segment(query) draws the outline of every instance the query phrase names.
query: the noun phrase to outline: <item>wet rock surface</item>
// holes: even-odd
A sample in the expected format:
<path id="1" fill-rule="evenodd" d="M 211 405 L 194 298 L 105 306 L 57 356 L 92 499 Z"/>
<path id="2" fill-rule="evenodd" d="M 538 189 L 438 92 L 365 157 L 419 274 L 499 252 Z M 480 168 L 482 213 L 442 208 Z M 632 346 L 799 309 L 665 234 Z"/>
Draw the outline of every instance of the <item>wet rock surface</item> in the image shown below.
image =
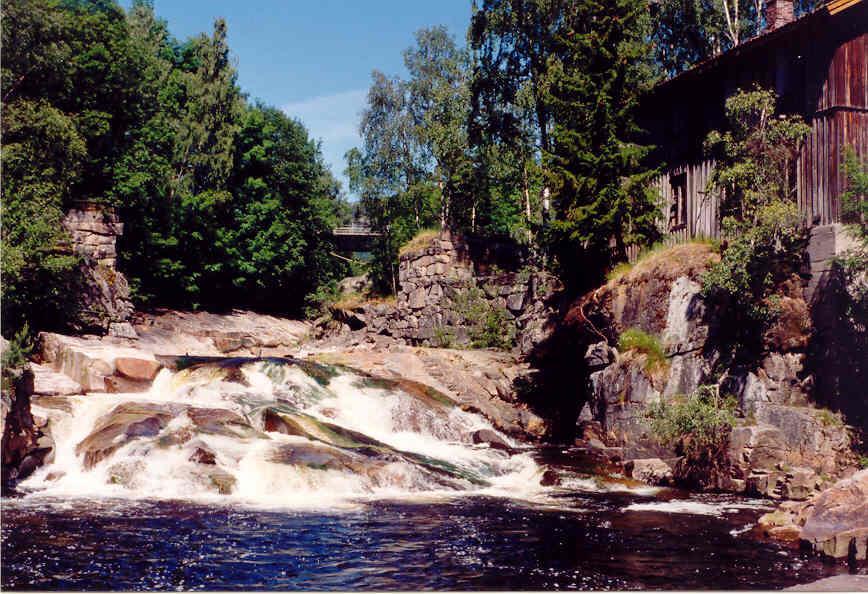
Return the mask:
<path id="1" fill-rule="evenodd" d="M 28 477 L 52 455 L 54 445 L 44 419 L 35 419 L 31 411 L 31 399 L 34 393 L 34 373 L 29 369 L 11 372 L 9 379 L 11 385 L 8 390 L 4 389 L 0 409 L 0 434 L 2 438 L 2 488 L 4 494 L 18 482 Z"/>
<path id="2" fill-rule="evenodd" d="M 547 433 L 547 422 L 519 401 L 515 391 L 515 380 L 528 372 L 529 367 L 510 354 L 500 352 L 410 347 L 391 342 L 386 349 L 373 345 L 365 345 L 339 350 L 314 351 L 310 355 L 321 362 L 342 364 L 380 378 L 412 380 L 444 394 L 463 408 L 484 415 L 497 429 L 524 439 L 539 440 Z"/>
<path id="3" fill-rule="evenodd" d="M 760 524 L 770 536 L 790 535 L 801 540 L 818 552 L 829 557 L 853 562 L 866 560 L 866 548 L 868 544 L 868 470 L 863 470 L 843 479 L 804 502 L 785 502 L 776 511 L 760 518 Z"/>

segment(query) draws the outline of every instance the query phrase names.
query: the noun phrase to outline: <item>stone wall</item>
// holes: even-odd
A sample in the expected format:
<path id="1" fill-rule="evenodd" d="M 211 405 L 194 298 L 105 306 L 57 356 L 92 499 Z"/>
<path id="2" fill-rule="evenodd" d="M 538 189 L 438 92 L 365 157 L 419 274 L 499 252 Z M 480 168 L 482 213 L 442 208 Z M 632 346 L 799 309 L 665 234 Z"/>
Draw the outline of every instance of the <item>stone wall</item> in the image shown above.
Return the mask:
<path id="1" fill-rule="evenodd" d="M 78 298 L 74 319 L 70 320 L 70 326 L 77 331 L 107 332 L 122 335 L 130 335 L 133 331 L 129 323 L 133 310 L 128 283 L 123 275 L 117 269 L 116 239 L 123 233 L 123 226 L 114 210 L 103 206 L 92 204 L 84 204 L 67 212 L 63 221 L 64 227 L 71 236 L 73 250 L 82 258 L 78 283 L 74 290 Z"/>
<path id="2" fill-rule="evenodd" d="M 459 238 L 444 233 L 432 239 L 426 246 L 401 254 L 399 261 L 399 277 L 400 287 L 395 306 L 377 305 L 371 306 L 361 313 L 368 330 L 400 339 L 410 344 L 426 346 L 468 346 L 478 337 L 479 326 L 485 319 L 496 320 L 501 327 L 502 335 L 518 346 L 522 352 L 528 352 L 545 335 L 547 323 L 552 313 L 550 298 L 559 286 L 556 279 L 550 274 L 528 268 L 512 271 L 502 271 L 484 262 L 475 262 L 466 243 Z"/>
<path id="3" fill-rule="evenodd" d="M 864 295 L 868 294 L 868 272 L 863 271 L 861 275 L 847 275 L 837 262 L 837 258 L 858 247 L 855 239 L 841 224 L 813 227 L 808 251 L 811 276 L 805 294 L 814 330 L 808 351 L 807 372 L 815 378 L 814 390 L 819 401 L 824 405 L 844 413 L 850 423 L 859 427 L 868 438 L 868 400 L 863 397 L 868 380 L 868 306 Z"/>

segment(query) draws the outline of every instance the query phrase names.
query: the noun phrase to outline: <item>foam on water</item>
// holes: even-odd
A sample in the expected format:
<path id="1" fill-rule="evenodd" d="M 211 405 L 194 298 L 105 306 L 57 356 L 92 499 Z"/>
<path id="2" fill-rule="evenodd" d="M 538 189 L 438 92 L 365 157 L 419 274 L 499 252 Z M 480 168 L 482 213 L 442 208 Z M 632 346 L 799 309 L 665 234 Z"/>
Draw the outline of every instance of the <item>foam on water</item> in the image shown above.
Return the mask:
<path id="1" fill-rule="evenodd" d="M 372 499 L 391 498 L 439 498 L 475 494 L 530 499 L 543 499 L 545 490 L 539 486 L 541 471 L 529 454 L 511 454 L 472 442 L 472 433 L 482 428 L 495 432 L 505 443 L 513 443 L 482 417 L 462 410 L 444 398 L 428 398 L 367 379 L 350 371 L 298 365 L 288 361 L 270 360 L 245 363 L 235 370 L 207 364 L 178 372 L 161 371 L 149 392 L 142 394 L 92 394 L 68 398 L 71 412 L 35 405 L 36 412 L 48 417 L 56 446 L 54 460 L 19 486 L 33 497 L 109 497 L 143 499 L 182 499 L 210 503 L 230 501 L 258 507 L 337 508 Z M 294 435 L 265 430 L 264 414 L 274 410 L 315 433 Z M 87 466 L 81 444 L 99 442 L 98 453 Z M 141 410 L 156 410 L 163 416 L 160 423 L 147 420 Z M 224 420 L 209 425 L 193 417 L 204 414 Z M 138 416 L 131 421 L 118 406 L 127 405 Z M 214 459 L 203 461 L 201 452 L 208 452 Z"/>
<path id="2" fill-rule="evenodd" d="M 733 513 L 743 509 L 772 509 L 768 502 L 747 500 L 735 502 L 727 501 L 717 503 L 688 500 L 671 500 L 663 501 L 633 503 L 625 507 L 624 511 L 652 511 L 677 514 L 707 515 L 720 517 L 728 513 Z"/>

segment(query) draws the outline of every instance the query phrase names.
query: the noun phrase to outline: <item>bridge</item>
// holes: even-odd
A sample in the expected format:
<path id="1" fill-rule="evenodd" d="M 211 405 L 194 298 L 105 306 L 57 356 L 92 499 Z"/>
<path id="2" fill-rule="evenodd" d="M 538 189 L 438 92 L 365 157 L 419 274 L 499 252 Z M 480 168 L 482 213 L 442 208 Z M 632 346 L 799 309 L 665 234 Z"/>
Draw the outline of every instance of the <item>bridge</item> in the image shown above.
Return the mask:
<path id="1" fill-rule="evenodd" d="M 337 249 L 342 252 L 364 252 L 369 251 L 372 247 L 374 238 L 379 237 L 380 233 L 374 232 L 368 225 L 351 224 L 353 225 L 337 227 L 333 229 L 332 233 Z"/>

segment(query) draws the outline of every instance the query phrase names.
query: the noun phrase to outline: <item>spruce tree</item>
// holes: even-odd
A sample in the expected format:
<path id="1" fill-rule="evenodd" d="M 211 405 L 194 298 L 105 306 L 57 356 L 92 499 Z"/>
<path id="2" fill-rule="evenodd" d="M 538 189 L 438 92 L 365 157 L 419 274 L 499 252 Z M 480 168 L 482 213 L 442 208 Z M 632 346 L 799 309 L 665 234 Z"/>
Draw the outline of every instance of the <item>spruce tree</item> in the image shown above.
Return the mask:
<path id="1" fill-rule="evenodd" d="M 625 259 L 628 245 L 652 240 L 656 234 L 657 196 L 649 187 L 655 172 L 642 164 L 651 148 L 642 144 L 640 131 L 635 122 L 635 112 L 641 92 L 653 83 L 647 40 L 648 6 L 643 0 L 580 0 L 566 9 L 551 70 L 550 102 L 554 117 L 552 150 L 546 155 L 556 212 L 551 231 L 560 265 L 567 281 L 590 280 L 588 273 L 598 273 L 611 258 Z M 593 262 L 596 270 L 585 268 L 586 262 Z"/>

